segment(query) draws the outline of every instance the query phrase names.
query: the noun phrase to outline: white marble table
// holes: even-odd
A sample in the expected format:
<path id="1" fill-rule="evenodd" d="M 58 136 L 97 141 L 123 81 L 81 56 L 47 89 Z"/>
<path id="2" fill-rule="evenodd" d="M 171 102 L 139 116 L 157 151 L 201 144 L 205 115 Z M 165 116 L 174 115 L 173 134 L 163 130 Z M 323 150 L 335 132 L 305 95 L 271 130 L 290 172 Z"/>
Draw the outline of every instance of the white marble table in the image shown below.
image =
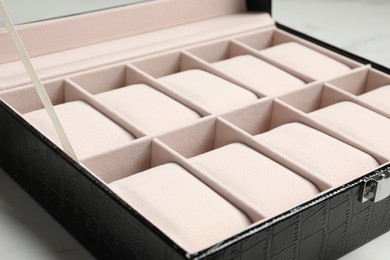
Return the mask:
<path id="1" fill-rule="evenodd" d="M 274 0 L 273 12 L 276 20 L 311 35 L 382 64 L 390 67 L 390 1 L 386 0 L 289 0 Z M 0 259 L 4 260 L 17 259 L 41 260 L 48 259 L 94 259 L 90 254 L 0 169 Z M 390 259 L 390 253 L 387 248 L 390 243 L 390 231 L 389 233 L 358 249 L 343 258 L 344 260 L 383 259 Z M 6 4 L 13 7 L 24 4 L 52 3 L 55 1 L 43 0 L 36 1 L 20 0 L 6 0 Z M 85 1 L 56 1 L 63 5 L 55 10 L 59 16 L 62 12 L 67 13 L 66 8 L 72 9 L 72 5 Z M 23 11 L 31 14 L 18 16 L 19 22 L 24 22 L 24 19 L 35 19 L 28 8 Z M 105 0 L 94 0 L 95 5 L 104 6 Z M 47 16 L 51 9 L 45 9 L 43 15 Z M 125 2 L 126 0 L 116 2 Z"/>

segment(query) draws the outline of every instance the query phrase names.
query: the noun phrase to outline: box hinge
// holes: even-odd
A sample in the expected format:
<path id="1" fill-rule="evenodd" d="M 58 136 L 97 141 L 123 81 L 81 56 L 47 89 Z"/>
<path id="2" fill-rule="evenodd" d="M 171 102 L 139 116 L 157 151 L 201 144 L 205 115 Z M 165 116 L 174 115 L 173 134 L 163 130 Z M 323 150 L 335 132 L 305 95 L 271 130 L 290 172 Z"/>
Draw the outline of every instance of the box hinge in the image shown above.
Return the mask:
<path id="1" fill-rule="evenodd" d="M 375 203 L 380 201 L 386 198 L 390 195 L 390 169 L 383 171 L 372 177 L 368 178 L 365 182 L 360 195 L 360 201 L 363 203 L 369 201 L 371 201 Z"/>

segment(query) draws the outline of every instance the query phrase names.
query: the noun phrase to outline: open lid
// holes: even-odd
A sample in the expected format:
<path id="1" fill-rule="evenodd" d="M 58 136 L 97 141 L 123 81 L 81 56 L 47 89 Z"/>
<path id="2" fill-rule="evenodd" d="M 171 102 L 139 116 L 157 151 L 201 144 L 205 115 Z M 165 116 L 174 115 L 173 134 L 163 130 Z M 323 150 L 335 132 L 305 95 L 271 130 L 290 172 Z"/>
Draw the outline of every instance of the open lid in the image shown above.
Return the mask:
<path id="1" fill-rule="evenodd" d="M 66 10 L 57 14 L 68 16 L 47 20 L 49 14 L 42 12 L 42 17 L 34 16 L 30 19 L 39 20 L 36 22 L 17 26 L 20 35 L 32 58 L 46 54 L 106 41 L 157 30 L 182 24 L 189 23 L 229 14 L 241 12 L 245 10 L 266 12 L 270 12 L 270 1 L 248 0 L 140 0 L 125 0 L 129 5 L 92 12 L 99 6 L 91 6 L 91 11 L 82 6 L 70 8 L 71 12 Z M 17 60 L 18 56 L 7 35 L 5 28 L 0 28 L 0 45 L 4 51 L 0 52 L 0 64 Z M 69 12 L 77 13 L 70 16 Z M 118 5 L 116 0 L 114 7 Z"/>
<path id="2" fill-rule="evenodd" d="M 134 47 L 129 45 L 140 41 L 134 37 L 165 30 L 170 37 L 163 38 L 156 34 L 153 38 L 155 42 L 178 39 L 189 34 L 199 34 L 200 31 L 186 30 L 176 31 L 168 30 L 177 27 L 203 22 L 203 30 L 214 29 L 219 38 L 223 33 L 227 34 L 226 28 L 237 26 L 237 32 L 239 26 L 245 28 L 251 21 L 253 29 L 255 25 L 259 28 L 274 24 L 269 14 L 271 6 L 271 1 L 248 0 L 148 0 L 124 6 L 31 23 L 18 25 L 17 29 L 30 56 L 39 72 L 40 76 L 44 80 L 106 64 L 110 64 L 132 58 L 122 52 Z M 0 45 L 3 49 L 0 53 L 0 91 L 6 89 L 28 84 L 28 79 L 23 77 L 24 70 L 18 61 L 18 55 L 4 27 L 0 29 Z M 109 61 L 107 57 L 111 53 L 122 53 Z M 96 62 L 98 56 L 104 56 L 107 63 Z M 209 20 L 214 23 L 215 29 L 204 23 Z M 68 63 L 68 70 L 56 68 Z M 237 17 L 229 20 L 221 18 L 231 15 Z M 93 59 L 95 65 L 85 63 L 88 59 Z M 79 50 L 78 54 L 66 53 L 71 50 Z M 128 39 L 128 42 L 119 43 L 121 39 Z M 135 1 L 127 0 L 122 0 L 130 3 Z M 94 49 L 89 46 L 101 46 Z M 72 60 L 71 55 L 78 57 Z M 152 43 L 145 42 L 144 46 Z M 226 32 L 221 32 L 222 27 Z M 82 68 L 77 67 L 82 63 Z M 36 61 L 33 57 L 39 57 Z M 247 12 L 249 10 L 257 12 Z"/>

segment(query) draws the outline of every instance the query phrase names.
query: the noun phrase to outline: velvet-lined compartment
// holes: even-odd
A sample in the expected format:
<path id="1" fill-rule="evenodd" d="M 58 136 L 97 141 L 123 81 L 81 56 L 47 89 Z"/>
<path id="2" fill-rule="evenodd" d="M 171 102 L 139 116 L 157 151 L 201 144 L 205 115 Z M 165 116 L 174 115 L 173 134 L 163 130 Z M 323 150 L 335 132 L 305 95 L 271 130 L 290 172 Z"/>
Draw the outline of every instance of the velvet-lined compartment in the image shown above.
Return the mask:
<path id="1" fill-rule="evenodd" d="M 321 126 L 315 124 L 304 114 L 298 113 L 276 99 L 275 101 L 261 102 L 233 112 L 222 115 L 223 118 L 252 136 L 254 140 L 265 146 L 278 156 L 291 168 L 315 184 L 322 190 L 338 187 L 371 171 L 379 166 L 377 160 L 365 152 L 361 151 L 350 145 L 327 134 Z"/>
<path id="2" fill-rule="evenodd" d="M 351 73 L 330 81 L 329 80 L 329 84 L 336 87 L 341 89 L 355 96 L 360 100 L 365 103 L 372 109 L 388 117 L 390 116 L 390 104 L 389 100 L 390 94 L 390 76 L 374 69 L 370 68 L 369 66 L 365 66 Z"/>
<path id="3" fill-rule="evenodd" d="M 139 140 L 125 147 L 84 161 L 83 165 L 89 169 L 101 179 L 105 181 L 110 189 L 111 189 L 134 209 L 176 243 L 188 252 L 196 252 L 211 246 L 245 230 L 253 223 L 246 214 L 192 175 L 191 169 L 180 163 L 180 158 L 175 154 L 164 148 L 158 140 L 147 139 Z"/>
<path id="4" fill-rule="evenodd" d="M 347 74 L 349 71 L 362 65 L 354 61 L 337 54 L 291 35 L 278 29 L 268 29 L 233 38 L 238 42 L 242 43 L 252 50 L 257 52 L 258 56 L 268 62 L 308 82 L 315 81 L 329 80 L 333 78 Z"/>
<path id="5" fill-rule="evenodd" d="M 320 192 L 316 186 L 305 178 L 295 173 L 292 169 L 270 155 L 267 150 L 242 132 L 238 131 L 223 119 L 218 117 L 203 120 L 192 126 L 177 130 L 158 137 L 160 141 L 182 156 L 182 161 L 188 164 L 194 174 L 205 183 L 211 187 L 248 215 L 254 221 L 258 221 L 264 218 L 271 218 L 317 196 Z M 296 188 L 292 189 L 291 182 Z"/>
<path id="6" fill-rule="evenodd" d="M 234 40 L 225 40 L 206 44 L 189 49 L 186 49 L 186 52 L 207 63 L 215 70 L 234 80 L 238 80 L 239 84 L 260 96 L 276 96 L 282 94 L 304 87 L 307 83 L 300 79 L 265 61 L 260 58 L 257 52 Z"/>
<path id="7" fill-rule="evenodd" d="M 88 73 L 84 73 L 70 78 L 71 82 L 85 90 L 87 95 L 104 109 L 111 112 L 112 116 L 124 120 L 132 131 L 139 137 L 149 135 L 153 135 L 175 129 L 195 122 L 201 117 L 197 112 L 164 93 L 165 89 L 133 69 L 126 65 L 119 65 L 93 71 Z"/>
<path id="8" fill-rule="evenodd" d="M 289 107 L 304 115 L 314 124 L 323 129 L 329 134 L 373 156 L 380 164 L 387 163 L 390 159 L 390 146 L 384 141 L 390 130 L 390 123 L 389 118 L 373 111 L 367 104 L 356 97 L 345 92 L 331 85 L 324 83 L 303 91 L 298 91 L 291 93 L 279 98 Z"/>
<path id="9" fill-rule="evenodd" d="M 321 122 L 323 122 L 336 130 L 342 132 L 347 135 L 352 139 L 361 141 L 366 146 L 376 150 L 389 160 L 390 160 L 390 145 L 386 142 L 383 141 L 388 133 L 390 132 L 390 119 L 378 114 L 373 111 L 366 108 L 353 102 L 348 101 L 344 101 L 329 106 L 310 113 L 309 116 Z M 335 113 L 337 113 L 337 117 L 334 117 Z"/>
<path id="10" fill-rule="evenodd" d="M 78 89 L 66 81 L 53 81 L 45 85 L 59 118 L 70 141 L 73 145 L 76 154 L 81 160 L 87 158 L 118 148 L 132 142 L 135 138 L 132 134 L 117 124 L 107 116 L 91 104 Z M 33 87 L 24 87 L 19 89 L 16 89 L 1 93 L 1 98 L 12 107 L 30 123 L 55 144 L 61 147 L 59 139 L 46 111 L 43 107 Z"/>
<path id="11" fill-rule="evenodd" d="M 206 64 L 192 57 L 184 52 L 172 52 L 145 59 L 138 60 L 132 63 L 133 66 L 154 79 L 163 87 L 168 90 L 179 99 L 181 99 L 190 106 L 195 107 L 202 115 L 218 114 L 236 109 L 255 102 L 258 98 L 256 95 L 225 76 Z M 163 64 L 166 66 L 159 66 Z"/>

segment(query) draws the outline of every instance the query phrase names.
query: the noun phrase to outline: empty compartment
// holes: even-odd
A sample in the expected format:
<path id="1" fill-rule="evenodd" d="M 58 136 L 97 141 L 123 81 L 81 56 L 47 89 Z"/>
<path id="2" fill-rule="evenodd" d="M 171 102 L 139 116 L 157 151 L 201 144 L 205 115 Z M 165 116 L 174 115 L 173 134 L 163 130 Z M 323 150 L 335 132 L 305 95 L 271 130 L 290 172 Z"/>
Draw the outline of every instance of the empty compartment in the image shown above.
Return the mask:
<path id="1" fill-rule="evenodd" d="M 141 60 L 133 63 L 134 66 L 154 77 L 161 84 L 184 99 L 189 103 L 201 108 L 205 114 L 217 114 L 238 108 L 254 102 L 258 99 L 256 95 L 238 85 L 216 75 L 205 65 L 183 53 L 176 52 L 157 56 L 152 58 Z"/>
<path id="2" fill-rule="evenodd" d="M 390 121 L 389 119 L 353 102 L 346 101 L 334 104 L 325 108 L 320 109 L 309 114 L 309 116 L 327 124 L 339 131 L 344 133 L 352 138 L 360 141 L 369 147 L 371 147 L 379 152 L 389 160 L 390 160 L 390 144 L 386 142 L 388 134 L 390 131 Z"/>
<path id="3" fill-rule="evenodd" d="M 213 43 L 207 44 L 190 49 L 186 51 L 209 63 L 212 67 L 225 74 L 239 81 L 249 89 L 258 95 L 267 96 L 276 96 L 282 94 L 304 87 L 306 83 L 302 80 L 263 60 L 258 57 L 258 53 L 237 42 L 231 41 L 220 41 Z"/>
<path id="4" fill-rule="evenodd" d="M 261 58 L 307 81 L 322 80 L 330 79 L 348 73 L 351 69 L 360 66 L 360 64 L 335 53 L 291 35 L 278 29 L 270 29 L 270 30 L 253 33 L 243 36 L 237 38 L 238 41 L 257 51 Z"/>
<path id="5" fill-rule="evenodd" d="M 351 181 L 377 168 L 379 164 L 373 157 L 317 129 L 311 123 L 305 116 L 292 111 L 281 103 L 277 101 L 260 103 L 223 115 L 225 119 L 252 135 L 259 142 L 290 161 L 289 167 L 314 183 L 323 191 L 329 188 L 334 188 Z"/>
<path id="6" fill-rule="evenodd" d="M 179 165 L 174 163 L 167 163 L 117 181 L 110 184 L 109 187 L 133 208 L 147 219 L 165 234 L 187 251 L 193 253 L 211 246 L 243 231 L 251 224 L 251 220 L 244 214 L 200 181 Z"/>
<path id="7" fill-rule="evenodd" d="M 172 240 L 186 251 L 192 253 L 205 249 L 245 230 L 252 222 L 246 215 L 196 178 L 187 170 L 177 162 L 175 155 L 160 149 L 156 143 L 149 139 L 136 141 L 128 146 L 82 162 L 93 173 L 109 183 L 108 187 L 130 206 Z"/>
<path id="8" fill-rule="evenodd" d="M 134 136 L 105 116 L 88 103 L 84 101 L 83 95 L 76 90 L 73 86 L 64 81 L 57 81 L 49 83 L 45 86 L 52 100 L 60 121 L 79 159 L 87 158 L 125 145 L 134 140 Z M 45 109 L 44 110 L 34 88 L 30 86 L 2 93 L 0 97 L 18 112 L 31 124 L 39 131 L 59 147 L 61 147 L 60 141 Z"/>
<path id="9" fill-rule="evenodd" d="M 256 140 L 286 155 L 297 163 L 307 168 L 312 172 L 319 175 L 333 187 L 337 187 L 368 173 L 379 167 L 379 163 L 371 156 L 322 132 L 303 124 L 294 122 L 294 123 L 285 124 L 266 133 L 255 136 Z"/>
<path id="10" fill-rule="evenodd" d="M 277 162 L 259 152 L 255 142 L 229 126 L 223 119 L 203 121 L 190 127 L 159 137 L 161 141 L 185 157 L 188 163 L 194 167 L 193 173 L 211 187 L 226 198 L 243 211 L 254 221 L 275 216 L 284 212 L 315 197 L 320 191 L 309 181 Z"/>
<path id="11" fill-rule="evenodd" d="M 390 104 L 389 100 L 390 96 L 390 76 L 367 66 L 345 76 L 336 79 L 329 82 L 330 84 L 346 91 L 354 95 L 358 96 L 359 99 L 374 107 L 389 117 L 390 115 Z"/>
<path id="12" fill-rule="evenodd" d="M 308 117 L 321 125 L 326 132 L 374 156 L 381 164 L 387 162 L 390 158 L 390 145 L 385 141 L 390 130 L 390 123 L 389 119 L 367 108 L 354 97 L 325 84 L 325 85 L 303 91 L 298 91 L 280 98 L 284 102 L 306 113 Z"/>
<path id="13" fill-rule="evenodd" d="M 122 65 L 94 71 L 71 78 L 72 81 L 90 93 L 94 99 L 101 103 L 108 108 L 114 110 L 144 135 L 150 135 L 174 129 L 192 123 L 201 117 L 198 113 L 189 108 L 155 88 L 144 78 L 128 66 Z"/>
<path id="14" fill-rule="evenodd" d="M 197 156 L 190 159 L 190 162 L 209 174 L 219 181 L 225 186 L 230 188 L 233 192 L 239 194 L 247 201 L 252 204 L 257 206 L 264 216 L 271 217 L 288 210 L 314 197 L 319 191 L 313 184 L 290 170 L 246 145 L 242 143 L 232 143 L 225 146 Z"/>

